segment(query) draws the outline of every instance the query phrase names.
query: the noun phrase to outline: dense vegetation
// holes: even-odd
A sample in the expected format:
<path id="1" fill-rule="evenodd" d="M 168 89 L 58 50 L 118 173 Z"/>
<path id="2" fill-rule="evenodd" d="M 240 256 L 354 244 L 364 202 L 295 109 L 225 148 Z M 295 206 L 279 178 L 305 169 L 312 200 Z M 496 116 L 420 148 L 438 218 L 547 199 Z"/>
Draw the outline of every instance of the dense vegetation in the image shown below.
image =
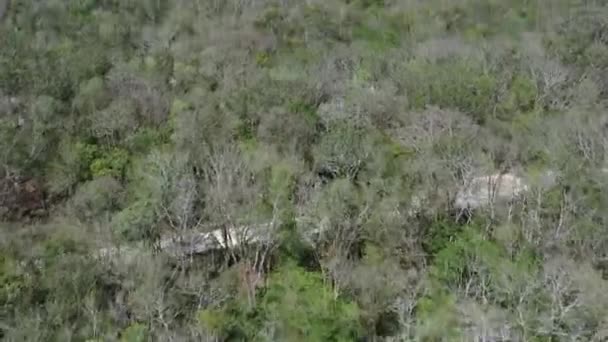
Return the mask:
<path id="1" fill-rule="evenodd" d="M 12 0 L 0 24 L 0 338 L 9 341 L 363 341 L 605 341 L 608 337 L 608 191 L 608 0 Z M 455 212 L 452 199 L 470 176 L 516 169 L 532 183 L 525 197 L 509 205 L 485 207 L 463 220 Z M 272 241 L 175 259 L 159 248 L 160 236 L 271 223 Z M 145 252 L 129 260 L 96 257 L 94 251 L 116 245 L 136 246 Z M 539 176 L 548 169 L 559 175 L 557 183 L 545 187 Z M 301 233 L 323 227 L 320 239 L 311 246 Z"/>

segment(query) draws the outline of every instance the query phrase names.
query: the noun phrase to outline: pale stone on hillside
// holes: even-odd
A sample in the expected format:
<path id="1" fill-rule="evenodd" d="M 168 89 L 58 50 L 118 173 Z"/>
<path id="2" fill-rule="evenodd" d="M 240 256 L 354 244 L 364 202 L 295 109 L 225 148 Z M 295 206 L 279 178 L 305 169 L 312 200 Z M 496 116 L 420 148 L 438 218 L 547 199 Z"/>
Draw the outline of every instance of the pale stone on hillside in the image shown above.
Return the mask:
<path id="1" fill-rule="evenodd" d="M 456 207 L 462 209 L 473 209 L 485 206 L 497 201 L 509 201 L 516 198 L 528 190 L 528 185 L 519 177 L 512 174 L 492 174 L 494 175 L 476 177 L 469 181 L 457 194 L 455 202 Z"/>

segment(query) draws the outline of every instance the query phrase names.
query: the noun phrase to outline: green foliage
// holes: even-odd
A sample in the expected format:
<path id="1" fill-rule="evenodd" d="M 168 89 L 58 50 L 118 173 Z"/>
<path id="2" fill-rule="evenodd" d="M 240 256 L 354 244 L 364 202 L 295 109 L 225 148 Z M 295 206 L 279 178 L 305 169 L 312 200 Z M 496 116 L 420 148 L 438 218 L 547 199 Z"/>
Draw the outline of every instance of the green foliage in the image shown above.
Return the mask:
<path id="1" fill-rule="evenodd" d="M 77 111 L 86 115 L 94 112 L 104 107 L 108 101 L 108 95 L 105 88 L 103 79 L 99 77 L 95 77 L 84 82 L 79 86 L 79 90 L 73 101 L 73 105 Z"/>
<path id="2" fill-rule="evenodd" d="M 188 110 L 192 110 L 192 105 L 190 104 L 186 101 L 179 98 L 175 98 L 172 103 L 170 111 L 171 118 L 179 115 Z"/>
<path id="3" fill-rule="evenodd" d="M 30 280 L 22 271 L 18 265 L 18 261 L 11 257 L 3 251 L 0 255 L 0 304 L 4 309 L 4 314 L 0 314 L 0 317 L 4 320 L 8 319 L 8 317 L 2 317 L 11 313 L 15 308 L 15 306 L 20 304 L 20 296 L 31 287 Z M 0 328 L 0 332 L 2 332 L 4 328 Z"/>
<path id="4" fill-rule="evenodd" d="M 430 272 L 433 278 L 438 281 L 443 289 L 455 289 L 464 287 L 472 278 L 476 283 L 483 282 L 485 287 L 483 291 L 487 291 L 484 295 L 496 302 L 502 304 L 513 304 L 519 294 L 527 284 L 526 282 L 538 272 L 537 259 L 525 249 L 508 259 L 505 249 L 495 243 L 486 239 L 472 228 L 466 228 L 455 241 L 449 244 L 437 254 Z"/>
<path id="5" fill-rule="evenodd" d="M 129 150 L 137 154 L 144 154 L 151 151 L 153 148 L 168 144 L 170 141 L 170 128 L 164 127 L 159 129 L 149 128 L 142 128 L 140 129 L 127 139 L 126 144 Z"/>
<path id="6" fill-rule="evenodd" d="M 363 250 L 363 256 L 359 264 L 352 269 L 348 285 L 349 290 L 353 292 L 360 309 L 360 316 L 366 331 L 371 331 L 380 336 L 386 336 L 394 333 L 395 320 L 393 311 L 391 307 L 399 297 L 406 293 L 411 282 L 406 273 L 402 270 L 396 257 L 388 254 L 387 249 L 371 243 L 366 243 Z"/>
<path id="7" fill-rule="evenodd" d="M 91 178 L 90 169 L 90 165 L 95 159 L 99 152 L 97 145 L 80 142 L 74 142 L 69 140 L 65 140 L 60 143 L 57 158 L 51 164 L 49 168 L 48 182 L 49 190 L 55 194 L 60 194 L 68 191 L 79 182 L 87 180 Z"/>
<path id="8" fill-rule="evenodd" d="M 363 8 L 369 9 L 371 7 L 376 7 L 380 8 L 384 6 L 385 6 L 385 0 L 354 0 L 356 1 L 352 1 L 352 3 Z"/>
<path id="9" fill-rule="evenodd" d="M 155 211 L 156 208 L 153 202 L 143 200 L 134 202 L 119 212 L 112 218 L 113 228 L 121 237 L 128 241 L 138 241 L 146 239 L 151 240 L 155 240 L 157 236 L 156 227 L 158 217 Z"/>
<path id="10" fill-rule="evenodd" d="M 333 178 L 354 178 L 362 168 L 368 157 L 368 152 L 365 139 L 361 129 L 345 122 L 338 122 L 331 125 L 318 143 L 315 147 L 315 154 L 316 158 L 315 162 L 318 172 L 324 173 Z"/>
<path id="11" fill-rule="evenodd" d="M 281 222 L 288 222 L 293 219 L 294 209 L 291 203 L 296 184 L 296 174 L 297 170 L 293 169 L 298 165 L 292 165 L 285 162 L 279 162 L 270 168 L 268 183 L 268 193 L 264 195 L 264 206 L 267 208 L 268 216 L 276 215 L 280 218 Z"/>
<path id="12" fill-rule="evenodd" d="M 90 171 L 93 178 L 108 176 L 114 177 L 120 180 L 123 176 L 129 161 L 129 155 L 127 151 L 119 149 L 113 149 L 102 154 L 91 162 L 90 167 Z"/>
<path id="13" fill-rule="evenodd" d="M 72 198 L 72 208 L 74 211 L 74 216 L 84 219 L 90 219 L 95 218 L 106 212 L 111 212 L 119 207 L 122 201 L 122 197 L 123 190 L 119 182 L 110 176 L 102 176 L 83 184 L 77 189 Z"/>
<path id="14" fill-rule="evenodd" d="M 128 181 L 130 185 L 127 189 L 127 205 L 112 217 L 112 223 L 114 231 L 120 236 L 128 241 L 136 241 L 143 240 L 154 241 L 157 237 L 157 227 L 159 218 L 158 213 L 158 209 L 162 196 L 162 179 L 159 179 L 159 174 L 162 170 L 155 169 L 154 164 L 147 160 L 135 160 L 129 173 Z"/>
<path id="15" fill-rule="evenodd" d="M 204 309 L 197 312 L 197 319 L 198 323 L 206 330 L 211 332 L 215 334 L 221 333 L 223 329 L 228 326 L 231 318 L 226 312 L 219 310 L 208 309 Z"/>
<path id="16" fill-rule="evenodd" d="M 75 148 L 80 167 L 85 170 L 89 168 L 89 167 L 99 154 L 99 148 L 97 145 L 80 142 L 75 143 Z"/>
<path id="17" fill-rule="evenodd" d="M 374 20 L 368 23 L 362 23 L 353 28 L 352 37 L 355 40 L 363 40 L 369 44 L 369 48 L 379 52 L 398 46 L 399 42 L 399 33 L 393 27 L 382 25 L 386 23 L 374 18 Z"/>
<path id="18" fill-rule="evenodd" d="M 454 0 L 402 1 L 368 0 L 253 1 L 61 0 L 37 1 L 12 0 L 0 24 L 0 215 L 20 220 L 0 225 L 0 308 L 0 339 L 11 341 L 125 340 L 305 341 L 400 340 L 557 340 L 602 340 L 606 325 L 606 264 L 608 208 L 606 158 L 608 36 L 605 1 Z M 522 177 L 528 188 L 508 205 L 486 205 L 463 214 L 453 201 L 474 177 L 505 171 Z M 167 253 L 168 239 L 191 233 L 197 241 L 226 229 L 246 229 L 254 234 L 261 225 L 273 229 L 264 240 L 189 256 Z"/>
<path id="19" fill-rule="evenodd" d="M 256 64 L 262 67 L 268 66 L 270 63 L 271 56 L 269 53 L 265 52 L 258 52 L 256 55 Z"/>
<path id="20" fill-rule="evenodd" d="M 358 306 L 341 298 L 336 298 L 331 289 L 327 288 L 322 279 L 318 274 L 306 271 L 290 263 L 273 272 L 269 280 L 268 288 L 261 296 L 257 307 L 253 310 L 237 303 L 227 306 L 227 310 L 207 309 L 198 312 L 198 322 L 208 331 L 220 336 L 228 336 L 229 339 L 266 340 L 347 341 L 353 340 L 360 336 L 361 330 L 358 320 Z"/>
<path id="21" fill-rule="evenodd" d="M 511 92 L 515 102 L 517 108 L 525 111 L 533 109 L 534 104 L 537 97 L 537 93 L 536 85 L 533 79 L 530 78 L 523 75 L 517 75 L 512 82 L 511 87 Z"/>
<path id="22" fill-rule="evenodd" d="M 120 342 L 143 342 L 148 340 L 148 336 L 146 327 L 140 324 L 135 323 L 131 325 L 124 330 L 121 337 Z"/>
<path id="23" fill-rule="evenodd" d="M 515 0 L 507 2 L 490 0 L 485 2 L 466 1 L 455 1 L 441 7 L 439 11 L 440 17 L 449 32 L 462 32 L 472 38 L 480 39 L 483 38 L 489 38 L 495 35 L 514 35 L 532 28 L 536 25 L 538 25 L 543 13 L 539 13 L 539 4 L 523 0 Z M 432 6 L 439 6 L 436 1 L 431 1 Z"/>
<path id="24" fill-rule="evenodd" d="M 511 119 L 514 112 L 521 111 L 527 112 L 533 110 L 538 96 L 535 82 L 530 78 L 524 75 L 516 75 L 512 81 L 509 88 L 509 92 L 506 98 L 499 105 L 498 109 L 503 117 L 507 119 Z"/>
<path id="25" fill-rule="evenodd" d="M 434 256 L 452 243 L 461 231 L 461 227 L 448 218 L 440 218 L 429 224 L 427 235 L 422 241 L 423 246 L 425 250 L 430 256 Z"/>
<path id="26" fill-rule="evenodd" d="M 325 286 L 320 276 L 316 274 L 304 271 L 292 265 L 288 265 L 274 273 L 269 280 L 269 286 L 260 303 L 261 309 L 269 322 L 276 322 L 276 330 L 273 338 L 284 340 L 333 341 L 346 341 L 354 339 L 359 335 L 358 310 L 356 305 L 340 299 L 336 299 L 332 291 Z"/>
<path id="27" fill-rule="evenodd" d="M 420 299 L 418 310 L 418 322 L 417 333 L 419 339 L 426 340 L 445 340 L 449 341 L 456 340 L 460 337 L 460 332 L 458 328 L 458 314 L 455 305 L 455 298 L 447 292 L 439 291 Z"/>
<path id="28" fill-rule="evenodd" d="M 478 122 L 484 122 L 493 111 L 494 100 L 498 85 L 495 76 L 491 75 L 482 69 L 480 63 L 476 61 L 454 60 L 440 63 L 436 65 L 422 61 L 413 61 L 408 65 L 406 75 L 408 79 L 408 96 L 413 106 L 417 108 L 423 108 L 428 105 L 436 105 L 455 108 L 469 114 Z"/>
<path id="29" fill-rule="evenodd" d="M 20 263 L 12 266 L 9 258 L 2 261 L 9 278 L 3 278 L 0 288 L 8 291 L 9 301 L 5 307 L 9 316 L 3 317 L 3 321 L 8 323 L 0 329 L 8 339 L 38 335 L 38 338 L 49 340 L 61 339 L 65 337 L 62 327 L 70 326 L 72 336 L 82 339 L 89 336 L 87 320 L 80 319 L 86 314 L 85 301 L 89 298 L 93 300 L 89 309 L 99 310 L 99 299 L 107 295 L 105 286 L 109 285 L 102 274 L 102 267 L 86 256 L 90 247 L 79 237 L 80 231 L 74 234 L 73 227 L 63 227 L 61 231 L 52 225 L 44 227 L 44 234 L 42 243 L 25 235 L 20 243 L 30 245 L 28 253 L 19 252 Z M 38 326 L 32 326 L 31 315 L 36 315 L 39 322 Z M 102 326 L 103 315 L 98 315 L 98 327 Z"/>
<path id="30" fill-rule="evenodd" d="M 357 338 L 359 329 L 358 322 L 358 309 L 356 305 L 335 298 L 332 292 L 324 286 L 321 278 L 317 275 L 305 272 L 291 268 L 280 270 L 270 279 L 270 285 L 260 305 L 266 313 L 271 321 L 277 322 L 278 328 L 275 336 L 280 339 L 315 341 L 347 341 Z"/>
<path id="31" fill-rule="evenodd" d="M 136 102 L 130 99 L 123 98 L 113 101 L 105 108 L 99 111 L 93 112 L 90 116 L 91 127 L 90 127 L 91 135 L 102 143 L 114 145 L 122 141 L 134 131 L 137 126 L 137 120 L 138 106 Z"/>
<path id="32" fill-rule="evenodd" d="M 578 4 L 570 9 L 575 15 L 568 17 L 559 18 L 554 24 L 555 30 L 549 35 L 548 44 L 549 50 L 555 52 L 564 60 L 569 63 L 573 63 L 581 65 L 592 65 L 596 63 L 604 64 L 605 62 L 602 46 L 602 42 L 606 35 L 606 7 L 598 4 Z"/>

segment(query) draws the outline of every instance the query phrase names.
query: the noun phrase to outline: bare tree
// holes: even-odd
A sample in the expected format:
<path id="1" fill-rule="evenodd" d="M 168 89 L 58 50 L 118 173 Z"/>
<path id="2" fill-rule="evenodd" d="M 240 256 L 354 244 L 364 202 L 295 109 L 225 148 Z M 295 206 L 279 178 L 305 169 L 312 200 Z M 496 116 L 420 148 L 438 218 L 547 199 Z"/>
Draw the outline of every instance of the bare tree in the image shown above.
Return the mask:
<path id="1" fill-rule="evenodd" d="M 255 289 L 261 285 L 260 281 L 269 265 L 271 255 L 278 243 L 278 229 L 281 223 L 279 212 L 280 198 L 270 198 L 269 203 L 271 207 L 270 216 L 260 215 L 258 208 L 263 192 L 261 180 L 256 179 L 256 175 L 252 167 L 236 146 L 230 145 L 219 148 L 209 155 L 202 184 L 202 188 L 205 193 L 206 212 L 210 220 L 219 227 L 226 252 L 232 262 L 241 262 L 243 280 L 248 290 L 248 297 L 251 305 L 255 305 Z"/>
<path id="2" fill-rule="evenodd" d="M 319 189 L 310 197 L 310 201 L 302 211 L 304 229 L 317 232 L 316 244 L 315 248 L 318 260 L 326 274 L 326 278 L 332 282 L 336 297 L 349 280 L 352 265 L 353 251 L 357 249 L 357 244 L 361 241 L 364 225 L 369 218 L 371 203 L 358 199 L 352 184 L 347 180 L 336 180 L 326 189 Z"/>

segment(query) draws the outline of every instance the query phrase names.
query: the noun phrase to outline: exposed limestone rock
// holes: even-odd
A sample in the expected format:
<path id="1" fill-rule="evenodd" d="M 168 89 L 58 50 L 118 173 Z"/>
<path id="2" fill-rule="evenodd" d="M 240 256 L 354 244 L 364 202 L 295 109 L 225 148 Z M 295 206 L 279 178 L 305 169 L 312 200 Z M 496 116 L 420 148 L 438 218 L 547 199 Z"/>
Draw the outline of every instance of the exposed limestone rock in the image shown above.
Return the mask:
<path id="1" fill-rule="evenodd" d="M 159 247 L 162 252 L 170 256 L 178 258 L 193 255 L 200 255 L 219 250 L 236 248 L 240 245 L 257 244 L 272 244 L 276 237 L 276 223 L 269 223 L 225 229 L 216 229 L 205 232 L 196 231 L 178 232 L 163 236 L 159 242 Z M 508 202 L 516 199 L 529 190 L 530 185 L 520 177 L 510 173 L 475 177 L 459 190 L 454 202 L 456 209 L 475 209 L 486 206 L 491 203 Z M 301 239 L 314 246 L 322 232 L 331 228 L 323 222 L 319 223 L 305 222 L 304 218 L 297 218 L 296 221 L 300 231 Z M 145 248 L 127 245 L 127 247 L 111 247 L 98 250 L 98 258 L 118 258 L 122 260 L 134 260 L 137 255 L 143 255 Z M 547 188 L 556 184 L 557 172 L 549 170 L 540 175 L 536 182 L 542 187 Z M 423 197 L 418 195 L 413 196 L 410 211 L 415 212 L 421 210 L 424 205 Z"/>
<path id="2" fill-rule="evenodd" d="M 226 249 L 233 249 L 240 245 L 259 244 L 272 244 L 276 237 L 275 224 L 261 224 L 253 226 L 244 226 L 225 230 L 223 229 L 217 229 L 207 232 L 200 232 L 194 231 L 178 233 L 162 236 L 159 242 L 159 249 L 164 253 L 172 257 L 178 258 L 193 255 L 203 255 L 215 251 Z M 97 252 L 96 257 L 112 261 L 119 260 L 129 263 L 135 260 L 139 256 L 145 254 L 145 248 L 141 246 L 120 246 L 116 247 L 101 248 Z M 314 244 L 319 234 L 327 228 L 324 224 L 323 226 L 313 229 L 307 230 L 301 234 L 303 240 L 311 244 Z M 296 218 L 296 222 L 303 223 L 304 221 Z"/>
<path id="3" fill-rule="evenodd" d="M 489 205 L 491 203 L 499 201 L 510 201 L 516 198 L 529 189 L 523 179 L 513 174 L 494 174 L 494 175 L 475 177 L 469 182 L 457 193 L 455 201 L 455 207 L 459 209 L 474 209 Z"/>
<path id="4" fill-rule="evenodd" d="M 160 249 L 165 252 L 173 256 L 189 255 L 194 254 L 204 254 L 214 250 L 225 249 L 231 249 L 243 244 L 260 243 L 267 243 L 271 241 L 271 237 L 267 235 L 268 226 L 260 226 L 258 227 L 242 227 L 223 230 L 224 229 L 218 229 L 208 232 L 191 232 L 183 234 L 176 234 L 173 236 L 167 236 L 161 239 L 160 244 Z"/>
<path id="5" fill-rule="evenodd" d="M 233 249 L 240 245 L 257 244 L 272 244 L 276 237 L 276 223 L 268 223 L 249 226 L 244 226 L 227 229 L 216 229 L 205 232 L 196 231 L 178 232 L 163 236 L 159 242 L 159 249 L 167 255 L 178 258 L 193 255 L 200 255 L 223 249 Z M 529 182 L 514 174 L 507 173 L 475 177 L 465 184 L 457 193 L 454 204 L 457 209 L 475 209 L 487 206 L 491 203 L 502 203 L 514 200 L 530 189 Z M 145 254 L 145 248 L 134 246 L 103 248 L 98 250 L 97 257 L 130 261 L 135 260 L 137 256 Z M 331 228 L 324 222 L 308 222 L 303 218 L 297 218 L 296 221 L 302 240 L 314 246 L 322 232 Z M 546 188 L 553 187 L 557 183 L 558 172 L 548 170 L 534 178 L 533 184 Z M 424 205 L 423 194 L 418 194 L 413 196 L 410 210 L 410 214 L 420 211 Z M 602 172 L 608 172 L 608 169 L 603 169 Z"/>
<path id="6" fill-rule="evenodd" d="M 205 254 L 215 250 L 219 250 L 227 248 L 231 249 L 237 247 L 240 243 L 247 244 L 261 242 L 266 236 L 258 230 L 241 228 L 243 229 L 229 229 L 225 231 L 221 229 L 217 229 L 209 232 L 201 232 L 193 231 L 164 235 L 159 242 L 159 249 L 164 253 L 172 257 L 178 258 L 193 255 Z M 146 249 L 142 246 L 134 245 L 121 246 L 102 248 L 98 250 L 97 257 L 101 259 L 107 259 L 112 261 L 119 260 L 129 263 L 145 253 Z"/>
<path id="7" fill-rule="evenodd" d="M 117 261 L 119 260 L 124 263 L 129 264 L 133 262 L 139 256 L 143 255 L 144 249 L 131 246 L 121 246 L 117 247 L 112 247 L 102 248 L 98 250 L 94 257 L 98 259 L 111 261 Z"/>

